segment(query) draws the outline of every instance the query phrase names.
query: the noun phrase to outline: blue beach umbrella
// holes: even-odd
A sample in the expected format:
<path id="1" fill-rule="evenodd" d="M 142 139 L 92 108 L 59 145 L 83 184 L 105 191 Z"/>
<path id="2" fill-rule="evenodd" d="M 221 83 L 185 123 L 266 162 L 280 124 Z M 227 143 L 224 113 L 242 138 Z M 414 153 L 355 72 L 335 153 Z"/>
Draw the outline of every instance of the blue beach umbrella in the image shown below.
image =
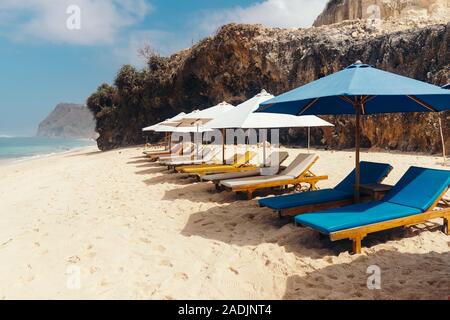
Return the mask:
<path id="1" fill-rule="evenodd" d="M 424 82 L 377 69 L 372 66 L 358 62 L 338 72 L 312 82 L 276 97 L 261 104 L 256 112 L 283 113 L 298 115 L 345 115 L 352 114 L 356 115 L 355 145 L 356 151 L 355 200 L 359 202 L 360 170 L 359 159 L 361 134 L 360 119 L 362 115 L 389 113 L 418 112 L 438 112 L 450 109 L 450 91 Z"/>

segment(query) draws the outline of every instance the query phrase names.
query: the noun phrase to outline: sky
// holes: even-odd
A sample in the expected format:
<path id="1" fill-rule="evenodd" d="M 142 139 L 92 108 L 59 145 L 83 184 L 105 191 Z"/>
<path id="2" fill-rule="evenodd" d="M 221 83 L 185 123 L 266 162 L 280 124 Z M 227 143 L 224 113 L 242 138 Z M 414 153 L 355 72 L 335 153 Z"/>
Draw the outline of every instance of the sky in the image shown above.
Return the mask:
<path id="1" fill-rule="evenodd" d="M 0 135 L 30 136 L 36 133 L 38 123 L 60 102 L 84 103 L 101 83 L 112 83 L 115 75 L 122 65 L 131 64 L 140 68 L 145 64 L 138 54 L 138 49 L 148 45 L 161 55 L 167 55 L 188 47 L 216 31 L 221 25 L 232 22 L 243 23 L 260 23 L 269 27 L 284 27 L 293 28 L 310 26 L 325 6 L 327 0 L 104 0 L 0 0 Z"/>

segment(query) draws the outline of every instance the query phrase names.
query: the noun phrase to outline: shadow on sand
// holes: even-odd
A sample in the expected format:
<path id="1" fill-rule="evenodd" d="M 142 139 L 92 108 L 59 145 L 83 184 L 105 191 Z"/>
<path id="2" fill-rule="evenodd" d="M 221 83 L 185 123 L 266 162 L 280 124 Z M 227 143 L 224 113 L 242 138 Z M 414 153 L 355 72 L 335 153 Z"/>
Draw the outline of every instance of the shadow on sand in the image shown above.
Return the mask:
<path id="1" fill-rule="evenodd" d="M 266 243 L 275 243 L 286 248 L 287 252 L 292 252 L 298 255 L 319 259 L 329 255 L 335 256 L 351 250 L 352 244 L 350 240 L 342 240 L 333 242 L 326 237 L 313 230 L 294 226 L 291 219 L 287 218 L 279 219 L 273 211 L 267 208 L 258 208 L 256 201 L 236 201 L 225 205 L 211 208 L 205 211 L 191 214 L 181 233 L 186 236 L 196 236 L 219 241 L 229 244 L 243 246 L 253 246 Z M 394 240 L 416 236 L 423 231 L 441 232 L 441 224 L 429 222 L 421 227 L 401 228 L 370 234 L 363 241 L 363 247 L 370 251 L 373 246 Z"/>
<path id="2" fill-rule="evenodd" d="M 141 159 L 143 158 L 136 160 L 128 161 L 127 164 L 143 164 L 152 163 L 147 159 Z"/>
<path id="3" fill-rule="evenodd" d="M 301 276 L 295 275 L 288 278 L 283 299 L 442 299 L 447 300 L 450 296 L 450 252 L 439 253 L 433 252 L 422 254 L 403 253 L 398 251 L 380 250 L 376 254 L 362 255 L 357 257 L 349 263 L 333 264 L 333 260 L 329 261 L 330 265 L 318 270 L 313 271 Z M 379 267 L 380 273 L 380 289 L 369 289 L 366 283 L 373 285 L 373 271 L 368 270 L 369 265 Z"/>
<path id="4" fill-rule="evenodd" d="M 97 150 L 98 151 L 93 151 L 84 153 L 72 154 L 67 155 L 67 157 L 76 157 L 87 156 L 91 156 L 98 155 L 104 153 L 103 151 Z"/>

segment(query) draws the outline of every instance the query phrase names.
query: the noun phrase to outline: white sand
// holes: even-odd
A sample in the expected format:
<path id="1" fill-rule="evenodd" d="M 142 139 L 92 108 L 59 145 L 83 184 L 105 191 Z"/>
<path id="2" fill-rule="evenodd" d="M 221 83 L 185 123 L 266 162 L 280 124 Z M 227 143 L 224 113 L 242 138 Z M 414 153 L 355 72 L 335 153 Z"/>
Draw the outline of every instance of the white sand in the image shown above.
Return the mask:
<path id="1" fill-rule="evenodd" d="M 268 208 L 258 208 L 255 201 L 239 201 L 232 193 L 214 193 L 211 185 L 168 174 L 162 168 L 141 159 L 142 149 L 132 148 L 102 153 L 89 149 L 0 167 L 0 298 L 97 298 L 228 299 L 234 298 L 255 299 L 299 299 L 368 298 L 447 299 L 450 295 L 450 238 L 440 232 L 440 221 L 412 228 L 393 230 L 369 236 L 363 242 L 363 254 L 351 256 L 347 251 L 351 246 L 349 241 L 333 243 L 310 230 L 299 228 L 279 219 Z M 321 187 L 332 186 L 353 168 L 353 152 L 317 151 L 321 158 L 314 167 L 316 174 L 329 174 L 330 180 L 320 183 Z M 361 159 L 389 162 L 395 167 L 386 182 L 395 183 L 411 164 L 439 168 L 439 157 L 380 153 L 364 153 Z M 373 264 L 381 268 L 381 290 L 369 290 L 366 285 L 368 266 Z M 68 286 L 75 277 L 65 274 L 70 266 L 79 266 L 81 273 L 80 289 Z"/>

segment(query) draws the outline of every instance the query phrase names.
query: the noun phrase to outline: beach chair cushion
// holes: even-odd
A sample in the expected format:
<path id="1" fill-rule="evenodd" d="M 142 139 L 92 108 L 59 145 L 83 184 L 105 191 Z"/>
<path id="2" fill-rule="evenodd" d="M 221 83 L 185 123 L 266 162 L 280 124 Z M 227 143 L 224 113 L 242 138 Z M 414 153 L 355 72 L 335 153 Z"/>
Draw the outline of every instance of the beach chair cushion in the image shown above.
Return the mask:
<path id="1" fill-rule="evenodd" d="M 214 149 L 209 148 L 205 148 L 203 155 L 200 151 L 198 155 L 198 157 L 196 152 L 195 151 L 192 155 L 185 158 L 175 159 L 171 161 L 166 162 L 165 164 L 169 165 L 173 165 L 194 164 L 201 164 L 205 162 L 211 161 L 219 151 Z M 196 158 L 192 158 L 195 157 L 196 155 Z"/>
<path id="2" fill-rule="evenodd" d="M 316 157 L 316 155 L 314 154 L 300 154 L 289 164 L 290 165 L 280 172 L 280 175 L 284 175 L 291 176 L 291 178 L 295 178 L 301 175 L 311 164 Z"/>
<path id="3" fill-rule="evenodd" d="M 280 152 L 273 152 L 268 156 L 264 162 L 265 165 L 268 166 L 279 166 L 288 158 L 289 154 L 288 152 L 282 151 Z"/>
<path id="4" fill-rule="evenodd" d="M 314 154 L 299 154 L 286 169 L 282 170 L 278 175 L 270 175 L 251 177 L 239 179 L 223 180 L 220 185 L 230 188 L 237 188 L 237 187 L 257 185 L 264 183 L 272 183 L 282 181 L 286 181 L 292 180 L 300 176 L 303 172 L 307 170 L 316 157 Z"/>
<path id="5" fill-rule="evenodd" d="M 221 182 L 221 186 L 222 185 L 229 188 L 233 188 L 250 185 L 258 185 L 256 184 L 275 182 L 287 180 L 292 180 L 293 178 L 292 176 L 288 175 L 274 175 L 272 176 L 260 176 L 250 177 L 239 179 L 225 180 Z"/>
<path id="6" fill-rule="evenodd" d="M 258 176 L 263 174 L 261 172 L 262 168 L 258 168 L 258 169 L 240 172 L 233 172 L 214 174 L 204 176 L 201 180 L 208 181 L 217 181 L 233 179 L 249 177 Z M 270 154 L 266 161 L 266 164 L 278 163 L 280 166 L 282 162 L 286 160 L 288 156 L 288 152 L 282 151 L 284 152 L 274 152 Z"/>
<path id="7" fill-rule="evenodd" d="M 422 211 L 416 208 L 383 201 L 375 201 L 373 202 L 356 204 L 339 208 L 332 209 L 299 215 L 295 216 L 295 221 L 302 225 L 307 226 L 326 234 L 334 232 L 363 226 L 390 220 L 421 213 Z"/>
<path id="8" fill-rule="evenodd" d="M 353 198 L 354 190 L 353 190 L 355 175 L 355 169 L 350 174 L 339 183 L 334 189 L 327 189 L 298 193 L 294 194 L 263 199 L 259 200 L 259 205 L 278 210 L 316 204 L 339 201 Z M 361 179 L 362 183 L 380 183 L 388 175 L 392 168 L 389 164 L 366 162 L 361 162 Z"/>
<path id="9" fill-rule="evenodd" d="M 390 172 L 393 168 L 389 164 L 361 161 L 360 164 L 360 184 L 367 184 L 380 183 Z M 354 192 L 355 174 L 355 170 L 354 170 L 337 185 L 336 184 L 335 189 L 340 190 L 346 192 Z"/>
<path id="10" fill-rule="evenodd" d="M 346 192 L 334 189 L 324 189 L 315 191 L 298 193 L 287 195 L 272 197 L 259 200 L 259 205 L 271 208 L 275 210 L 279 210 L 323 203 L 332 202 L 350 199 L 353 197 L 353 192 Z"/>
<path id="11" fill-rule="evenodd" d="M 416 167 L 410 167 L 407 171 L 394 187 L 385 196 L 384 200 L 390 202 L 420 209 L 422 211 L 426 211 L 450 185 L 450 171 L 446 170 L 432 169 Z"/>
<path id="12" fill-rule="evenodd" d="M 223 180 L 240 178 L 256 176 L 260 174 L 260 169 L 254 169 L 256 170 L 252 170 L 240 172 L 233 172 L 217 174 L 205 175 L 207 176 L 202 177 L 202 180 L 207 181 L 212 181 Z"/>
<path id="13" fill-rule="evenodd" d="M 415 167 L 410 167 L 394 187 L 386 195 L 382 201 L 378 201 L 356 204 L 335 209 L 332 209 L 299 215 L 294 218 L 296 222 L 313 228 L 325 233 L 328 233 L 353 228 L 404 217 L 425 212 L 435 203 L 450 184 L 450 170 L 445 170 L 431 169 Z"/>

